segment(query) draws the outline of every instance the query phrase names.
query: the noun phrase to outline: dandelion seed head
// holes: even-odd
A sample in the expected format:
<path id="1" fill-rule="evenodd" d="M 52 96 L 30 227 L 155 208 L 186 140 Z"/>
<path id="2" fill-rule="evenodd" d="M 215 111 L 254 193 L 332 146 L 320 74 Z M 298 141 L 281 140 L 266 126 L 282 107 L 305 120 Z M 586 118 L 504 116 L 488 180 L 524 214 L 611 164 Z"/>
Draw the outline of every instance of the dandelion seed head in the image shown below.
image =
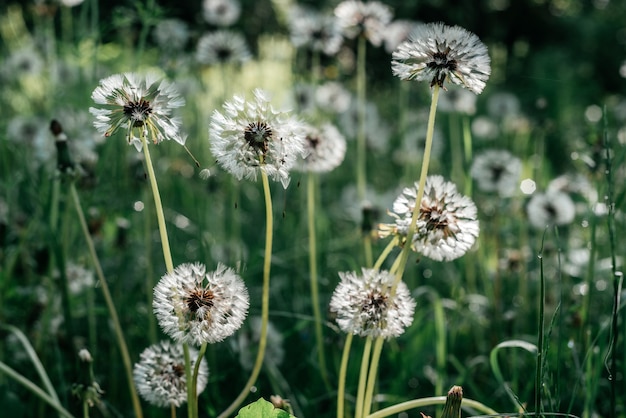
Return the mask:
<path id="1" fill-rule="evenodd" d="M 183 106 L 184 102 L 172 84 L 159 78 L 155 73 L 148 73 L 144 75 L 134 73 L 114 74 L 101 80 L 99 86 L 92 92 L 92 98 L 99 108 L 91 107 L 90 111 L 95 117 L 94 125 L 96 129 L 107 137 L 112 135 L 121 129 L 125 130 L 128 142 L 136 147 L 139 152 L 142 148 L 142 144 L 137 134 L 144 135 L 155 144 L 161 142 L 165 139 L 172 139 L 181 144 L 185 143 L 185 137 L 180 132 L 181 120 L 173 115 L 173 109 Z"/>
<path id="2" fill-rule="evenodd" d="M 302 123 L 285 112 L 275 110 L 271 105 L 265 92 L 257 89 L 254 93 L 254 100 L 246 101 L 243 97 L 235 96 L 232 101 L 224 103 L 222 112 L 216 110 L 212 115 L 209 134 L 211 150 L 220 166 L 240 180 L 244 178 L 256 180 L 259 170 L 263 170 L 272 179 L 281 182 L 286 189 L 290 179 L 289 173 L 299 157 L 303 156 L 305 143 Z"/>
<path id="3" fill-rule="evenodd" d="M 399 282 L 393 294 L 392 289 L 395 277 L 391 272 L 363 268 L 360 276 L 355 272 L 343 272 L 339 273 L 341 280 L 331 297 L 330 306 L 330 311 L 337 314 L 337 322 L 342 331 L 356 335 L 375 338 L 379 337 L 388 338 L 400 336 L 412 322 L 416 304 L 404 282 Z"/>
<path id="4" fill-rule="evenodd" d="M 187 401 L 187 378 L 185 374 L 185 364 L 183 348 L 181 344 L 176 344 L 169 341 L 162 341 L 147 348 L 141 353 L 139 362 L 135 364 L 133 371 L 133 378 L 138 392 L 141 397 L 154 406 L 161 407 L 180 406 Z M 197 389 L 198 394 L 204 392 L 208 379 L 208 367 L 205 360 L 202 359 L 198 370 Z M 189 347 L 192 369 L 198 357 L 198 351 Z"/>
<path id="5" fill-rule="evenodd" d="M 475 157 L 470 170 L 470 175 L 477 183 L 479 189 L 486 192 L 497 192 L 500 197 L 510 197 L 517 191 L 517 187 L 522 168 L 521 160 L 505 150 L 487 150 Z"/>
<path id="6" fill-rule="evenodd" d="M 391 21 L 393 16 L 392 9 L 388 6 L 382 3 L 375 1 L 366 2 L 351 0 L 344 0 L 336 6 L 334 13 L 338 20 L 341 29 L 347 38 L 353 39 L 359 36 L 365 36 L 373 46 L 380 46 L 384 39 L 384 35 L 386 28 Z"/>
<path id="7" fill-rule="evenodd" d="M 491 72 L 490 61 L 486 46 L 482 43 L 476 35 L 458 26 L 448 26 L 440 22 L 421 25 L 413 31 L 408 40 L 400 44 L 392 55 L 392 73 L 403 80 L 429 81 L 431 86 L 437 85 L 443 88 L 446 80 L 462 86 L 477 94 L 481 93 Z"/>
<path id="8" fill-rule="evenodd" d="M 576 211 L 574 203 L 568 194 L 557 190 L 549 190 L 544 193 L 534 193 L 528 203 L 526 209 L 527 215 L 530 222 L 535 228 L 542 229 L 551 225 L 566 225 L 572 223 L 575 217 Z"/>
<path id="9" fill-rule="evenodd" d="M 311 125 L 305 125 L 305 156 L 295 165 L 294 169 L 299 171 L 314 172 L 327 172 L 331 171 L 337 167 L 343 162 L 346 151 L 346 142 L 344 138 L 334 125 L 327 123 L 318 128 Z"/>
<path id="10" fill-rule="evenodd" d="M 413 250 L 436 261 L 451 261 L 464 255 L 474 244 L 479 234 L 479 223 L 477 217 L 477 209 L 473 201 L 468 197 L 460 194 L 453 183 L 445 181 L 441 175 L 427 176 L 415 232 L 411 244 Z M 392 224 L 380 224 L 379 229 L 379 236 L 384 237 L 391 235 L 398 235 L 404 242 L 407 236 L 418 192 L 418 183 L 413 187 L 405 188 L 402 193 L 393 203 L 393 209 L 389 213 L 396 221 Z"/>
<path id="11" fill-rule="evenodd" d="M 206 267 L 200 263 L 191 264 L 187 263 L 179 266 L 171 273 L 164 275 L 155 288 L 153 304 L 154 312 L 163 331 L 177 342 L 188 343 L 199 346 L 204 343 L 214 343 L 222 341 L 240 328 L 247 314 L 249 303 L 248 293 L 242 279 L 231 269 L 219 264 L 215 271 L 206 273 Z"/>

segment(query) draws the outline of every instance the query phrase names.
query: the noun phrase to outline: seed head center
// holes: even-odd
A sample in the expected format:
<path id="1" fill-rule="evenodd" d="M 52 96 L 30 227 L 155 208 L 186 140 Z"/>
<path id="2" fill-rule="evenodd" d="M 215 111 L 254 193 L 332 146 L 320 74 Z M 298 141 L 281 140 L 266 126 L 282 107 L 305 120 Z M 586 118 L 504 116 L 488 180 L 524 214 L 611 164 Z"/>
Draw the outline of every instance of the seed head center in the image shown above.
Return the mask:
<path id="1" fill-rule="evenodd" d="M 142 127 L 147 119 L 148 119 L 153 110 L 150 102 L 144 99 L 142 99 L 136 102 L 129 102 L 123 106 L 123 110 L 124 114 L 133 122 L 133 127 Z"/>
<path id="2" fill-rule="evenodd" d="M 269 126 L 264 122 L 257 121 L 249 124 L 245 129 L 244 133 L 244 137 L 247 143 L 254 149 L 263 153 L 267 152 L 270 141 L 273 135 L 273 132 L 270 126 Z"/>

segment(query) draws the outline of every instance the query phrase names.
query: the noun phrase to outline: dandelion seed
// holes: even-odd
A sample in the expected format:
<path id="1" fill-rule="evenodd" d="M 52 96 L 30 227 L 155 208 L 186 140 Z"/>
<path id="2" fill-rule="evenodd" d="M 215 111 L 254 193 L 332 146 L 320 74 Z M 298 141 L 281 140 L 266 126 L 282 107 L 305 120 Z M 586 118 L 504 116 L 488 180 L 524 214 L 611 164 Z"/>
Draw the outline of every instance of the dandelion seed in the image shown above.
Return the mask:
<path id="1" fill-rule="evenodd" d="M 335 15 L 338 19 L 339 25 L 346 37 L 352 39 L 363 36 L 371 42 L 375 46 L 380 46 L 384 39 L 384 35 L 386 28 L 392 20 L 392 9 L 388 6 L 382 3 L 376 1 L 366 2 L 351 0 L 345 0 L 338 5 L 335 9 Z"/>
<path id="2" fill-rule="evenodd" d="M 251 54 L 243 36 L 237 32 L 226 30 L 221 30 L 210 33 L 204 35 L 199 39 L 196 50 L 196 58 L 199 63 L 207 65 L 232 63 L 235 64 L 241 64 L 251 59 Z"/>
<path id="3" fill-rule="evenodd" d="M 165 139 L 172 139 L 184 146 L 185 139 L 180 132 L 181 121 L 172 115 L 173 109 L 184 106 L 184 99 L 180 97 L 174 86 L 164 80 L 160 80 L 158 75 L 150 72 L 144 76 L 134 73 L 116 74 L 101 80 L 99 85 L 93 92 L 91 97 L 98 104 L 102 105 L 102 109 L 91 107 L 90 111 L 96 118 L 93 126 L 107 137 L 113 135 L 119 128 L 125 128 L 127 141 L 136 147 L 139 152 L 142 148 L 142 142 L 136 134 L 144 135 L 156 144 L 161 142 Z"/>
<path id="4" fill-rule="evenodd" d="M 214 272 L 206 273 L 205 265 L 188 263 L 177 266 L 174 271 L 163 276 L 154 290 L 153 310 L 163 331 L 177 342 L 194 344 L 198 346 L 204 343 L 214 343 L 222 341 L 240 328 L 247 314 L 249 303 L 248 293 L 243 281 L 232 269 L 220 264 Z"/>
<path id="5" fill-rule="evenodd" d="M 435 175 L 427 177 L 415 233 L 412 240 L 412 249 L 417 252 L 436 261 L 449 261 L 462 256 L 471 248 L 479 234 L 479 223 L 477 219 L 477 209 L 473 201 L 469 198 L 460 194 L 453 183 L 445 181 L 443 177 Z M 405 242 L 416 201 L 418 190 L 417 182 L 414 187 L 406 188 L 393 204 L 393 211 L 388 213 L 395 218 L 395 224 L 380 224 L 379 229 L 379 236 L 384 237 L 391 235 L 399 235 Z"/>
<path id="6" fill-rule="evenodd" d="M 393 53 L 400 44 L 408 39 L 409 35 L 422 23 L 408 20 L 395 20 L 388 25 L 384 31 L 383 37 L 384 39 L 384 46 L 387 53 Z"/>
<path id="7" fill-rule="evenodd" d="M 392 288 L 395 278 L 390 272 L 362 268 L 362 276 L 354 272 L 343 272 L 339 273 L 341 280 L 331 297 L 330 306 L 330 311 L 337 314 L 337 323 L 342 331 L 363 337 L 382 338 L 398 337 L 411 325 L 416 304 L 404 282 L 399 282 L 393 295 Z"/>
<path id="8" fill-rule="evenodd" d="M 139 362 L 134 365 L 133 378 L 139 395 L 152 405 L 160 407 L 180 406 L 187 401 L 187 377 L 185 373 L 185 365 L 183 347 L 179 344 L 174 344 L 168 341 L 162 341 L 147 348 L 141 353 Z M 205 360 L 201 359 L 197 380 L 197 394 L 202 393 L 206 386 L 208 379 L 208 367 Z M 197 360 L 199 354 L 195 349 L 189 348 L 192 370 Z"/>
<path id="9" fill-rule="evenodd" d="M 263 170 L 272 179 L 281 182 L 286 189 L 290 180 L 289 172 L 297 160 L 304 152 L 304 134 L 302 124 L 287 113 L 275 110 L 271 105 L 265 93 L 257 88 L 254 92 L 254 101 L 246 101 L 243 97 L 235 96 L 232 101 L 224 104 L 223 114 L 216 110 L 212 116 L 209 134 L 211 150 L 219 164 L 239 180 L 246 178 L 256 180 L 259 170 Z"/>
<path id="10" fill-rule="evenodd" d="M 534 194 L 528 203 L 526 210 L 529 221 L 534 227 L 542 229 L 550 225 L 563 225 L 570 224 L 575 219 L 575 207 L 574 203 L 568 194 L 560 191 L 547 191 L 547 192 Z"/>
<path id="11" fill-rule="evenodd" d="M 439 22 L 419 26 L 411 35 L 408 41 L 403 42 L 392 55 L 392 73 L 403 80 L 430 81 L 431 87 L 435 85 L 444 88 L 444 82 L 448 80 L 464 87 L 477 94 L 481 93 L 491 72 L 490 61 L 486 46 L 482 43 L 476 35 L 458 26 L 451 27 Z"/>
<path id="12" fill-rule="evenodd" d="M 289 17 L 290 40 L 296 48 L 306 47 L 314 51 L 320 51 L 327 55 L 335 55 L 339 50 L 343 42 L 343 38 L 339 27 L 337 21 L 333 16 L 325 15 L 305 7 L 299 6 L 294 6 L 290 12 Z"/>
<path id="13" fill-rule="evenodd" d="M 156 43 L 162 50 L 170 52 L 178 52 L 183 50 L 189 39 L 189 28 L 186 22 L 175 18 L 161 20 L 161 21 L 155 25 L 152 35 Z"/>
<path id="14" fill-rule="evenodd" d="M 470 175 L 477 183 L 479 189 L 486 192 L 497 192 L 500 197 L 510 197 L 517 191 L 517 187 L 521 173 L 522 167 L 520 159 L 514 156 L 510 152 L 503 150 L 488 150 L 476 156 L 470 170 Z"/>
<path id="15" fill-rule="evenodd" d="M 206 21 L 211 24 L 223 27 L 230 26 L 236 22 L 239 18 L 241 13 L 241 3 L 237 0 L 203 0 L 203 15 Z"/>
<path id="16" fill-rule="evenodd" d="M 312 172 L 327 172 L 331 171 L 337 167 L 343 162 L 346 151 L 346 142 L 344 138 L 334 125 L 328 123 L 323 125 L 319 129 L 311 125 L 305 125 L 305 156 L 299 163 L 295 165 L 295 169 L 299 171 Z"/>

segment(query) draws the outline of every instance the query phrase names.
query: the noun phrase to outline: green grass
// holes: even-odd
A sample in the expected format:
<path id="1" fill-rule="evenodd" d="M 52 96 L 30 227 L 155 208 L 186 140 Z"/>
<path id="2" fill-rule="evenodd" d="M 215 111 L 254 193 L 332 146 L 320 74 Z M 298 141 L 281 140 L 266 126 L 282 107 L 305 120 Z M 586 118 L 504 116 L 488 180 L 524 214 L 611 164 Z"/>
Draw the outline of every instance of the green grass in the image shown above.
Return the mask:
<path id="1" fill-rule="evenodd" d="M 198 261 L 213 269 L 220 261 L 238 270 L 250 292 L 250 313 L 243 328 L 225 342 L 208 346 L 209 384 L 199 399 L 199 416 L 218 416 L 237 396 L 248 379 L 257 349 L 251 317 L 261 317 L 265 238 L 265 207 L 261 182 L 237 181 L 219 168 L 209 151 L 208 130 L 211 113 L 235 93 L 250 97 L 254 87 L 269 90 L 278 109 L 289 102 L 295 82 L 311 79 L 306 51 L 293 49 L 279 14 L 243 17 L 236 30 L 243 30 L 256 57 L 241 67 L 204 68 L 193 63 L 194 39 L 207 28 L 196 21 L 188 47 L 178 56 L 162 54 L 149 35 L 158 17 L 151 4 L 138 16 L 100 9 L 96 0 L 46 16 L 16 4 L 1 8 L 1 80 L 0 163 L 0 403 L 6 416 L 44 417 L 59 414 L 16 377 L 17 373 L 47 393 L 47 397 L 77 417 L 83 415 L 81 401 L 71 394 L 74 383 L 87 384 L 77 352 L 86 347 L 92 353 L 94 378 L 103 390 L 101 406 L 90 410 L 90 416 L 133 416 L 133 407 L 107 307 L 99 280 L 76 293 L 66 289 L 60 267 L 73 263 L 94 270 L 72 199 L 72 180 L 58 174 L 50 120 L 57 119 L 65 126 L 71 144 L 91 144 L 95 158 L 83 161 L 83 175 L 74 181 L 133 363 L 152 342 L 165 338 L 152 316 L 151 288 L 166 271 L 148 176 L 134 148 L 120 134 L 95 142 L 90 96 L 100 79 L 118 72 L 156 69 L 176 84 L 187 102 L 181 113 L 189 150 L 201 167 L 173 140 L 151 147 L 174 264 Z M 539 398 L 543 413 L 568 413 L 581 417 L 626 417 L 624 301 L 620 297 L 624 253 L 624 212 L 626 152 L 618 104 L 625 99 L 572 63 L 577 46 L 572 42 L 536 52 L 508 51 L 495 27 L 484 40 L 492 57 L 493 73 L 471 116 L 438 112 L 435 127 L 442 131 L 443 153 L 432 160 L 429 172 L 450 179 L 477 204 L 481 228 L 478 244 L 463 257 L 447 263 L 434 262 L 411 251 L 403 278 L 418 303 L 413 323 L 402 336 L 383 344 L 372 412 L 403 402 L 445 395 L 452 385 L 462 385 L 465 396 L 501 413 L 534 412 Z M 309 279 L 309 241 L 307 213 L 308 174 L 293 172 L 289 188 L 270 183 L 274 217 L 269 319 L 272 326 L 264 368 L 244 405 L 277 393 L 291 402 L 294 416 L 336 417 L 337 384 L 345 338 L 327 308 L 341 271 L 358 270 L 366 263 L 356 187 L 357 141 L 349 137 L 346 159 L 339 168 L 315 179 L 315 215 L 319 308 L 322 318 L 325 373 L 321 372 Z M 368 147 L 366 177 L 379 222 L 391 222 L 386 212 L 401 189 L 417 182 L 421 160 L 401 161 L 394 157 L 415 114 L 428 111 L 430 93 L 427 83 L 402 83 L 390 75 L 390 55 L 367 44 L 367 100 L 376 104 L 391 135 L 382 151 Z M 574 222 L 546 231 L 532 227 L 524 210 L 530 197 L 518 190 L 508 199 L 478 190 L 468 173 L 473 157 L 490 148 L 508 150 L 523 161 L 522 179 L 531 178 L 542 192 L 559 176 L 568 175 L 563 187 L 577 205 Z M 489 98 L 502 91 L 515 93 L 522 110 L 511 119 L 490 118 L 501 131 L 494 140 L 469 137 L 467 127 L 488 113 Z M 346 375 L 346 417 L 353 417 L 364 339 L 353 338 Z M 356 72 L 334 57 L 322 56 L 320 81 L 337 80 L 356 98 Z M 43 65 L 32 74 L 10 67 L 11 57 L 31 42 Z M 625 13 L 611 3 L 606 11 L 594 11 L 593 18 L 577 17 L 592 35 Z M 14 134 L 10 127 L 19 117 L 33 121 L 38 140 Z M 142 403 L 144 417 L 167 417 L 171 412 Z M 409 410 L 405 416 L 440 415 L 434 405 Z M 373 239 L 371 246 L 374 261 L 387 245 L 388 239 Z M 341 125 L 338 117 L 322 109 L 314 117 Z M 603 112 L 599 121 L 584 116 L 595 103 Z M 382 267 L 388 269 L 400 252 L 396 248 Z M 203 167 L 213 174 L 206 180 L 198 175 Z M 540 320 L 544 327 L 543 344 L 538 344 Z M 542 388 L 537 388 L 537 363 L 541 370 Z M 33 348 L 25 351 L 21 332 Z M 485 413 L 469 408 L 464 415 Z M 520 78 L 520 66 L 530 73 Z M 356 54 L 356 43 L 346 47 Z M 538 345 L 544 348 L 538 363 Z M 569 19 L 552 16 L 559 23 Z"/>

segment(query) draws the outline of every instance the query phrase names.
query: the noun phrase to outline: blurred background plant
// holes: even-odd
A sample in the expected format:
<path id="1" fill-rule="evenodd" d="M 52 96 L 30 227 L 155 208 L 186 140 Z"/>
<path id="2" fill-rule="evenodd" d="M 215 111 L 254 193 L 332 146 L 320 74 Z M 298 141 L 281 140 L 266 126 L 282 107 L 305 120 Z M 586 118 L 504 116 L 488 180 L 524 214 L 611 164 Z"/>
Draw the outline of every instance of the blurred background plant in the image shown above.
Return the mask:
<path id="1" fill-rule="evenodd" d="M 586 417 L 626 413 L 624 399 L 611 400 L 611 389 L 626 394 L 625 321 L 610 326 L 623 257 L 626 123 L 626 5 L 614 0 L 515 0 L 388 2 L 394 17 L 380 46 L 366 45 L 366 120 L 367 183 L 363 199 L 356 186 L 357 113 L 357 41 L 341 35 L 334 26 L 334 1 L 297 3 L 316 12 L 301 13 L 290 0 L 98 2 L 98 0 L 4 2 L 0 7 L 0 103 L 4 112 L 0 122 L 0 322 L 20 328 L 29 340 L 55 386 L 61 404 L 78 416 L 82 404 L 71 392 L 80 377 L 79 349 L 89 349 L 95 379 L 101 389 L 99 415 L 128 416 L 133 410 L 105 304 L 73 209 L 68 182 L 58 176 L 54 140 L 48 128 L 52 118 L 62 122 L 80 176 L 76 182 L 97 251 L 117 308 L 133 362 L 146 347 L 164 338 L 152 315 L 151 288 L 165 272 L 149 187 L 141 157 L 120 135 L 105 139 L 93 126 L 91 93 L 101 79 L 118 72 L 156 70 L 175 84 L 187 103 L 180 112 L 189 150 L 202 165 L 198 168 L 183 148 L 169 140 L 152 148 L 175 264 L 198 260 L 213 268 L 219 261 L 237 269 L 250 291 L 251 316 L 233 340 L 212 346 L 205 355 L 211 375 L 200 400 L 200 416 L 215 416 L 231 402 L 245 382 L 258 339 L 263 263 L 263 196 L 257 183 L 236 181 L 219 169 L 209 151 L 208 132 L 211 114 L 234 94 L 249 95 L 256 87 L 271 92 L 273 104 L 290 108 L 309 124 L 334 123 L 348 142 L 344 163 L 317 179 L 315 218 L 319 307 L 323 316 L 325 361 L 331 384 L 336 382 L 344 339 L 327 308 L 340 271 L 358 270 L 365 264 L 362 239 L 379 222 L 390 222 L 386 212 L 402 189 L 418 180 L 429 100 L 429 87 L 401 82 L 390 73 L 390 52 L 415 23 L 441 21 L 473 31 L 488 46 L 493 72 L 482 95 L 470 99 L 452 87 L 441 94 L 430 173 L 443 175 L 477 203 L 481 228 L 479 242 L 466 256 L 444 264 L 413 256 L 403 277 L 417 303 L 413 325 L 382 351 L 377 405 L 436 395 L 452 385 L 463 385 L 465 395 L 501 412 L 519 410 L 509 393 L 533 411 L 536 354 L 511 341 L 537 342 L 540 276 L 545 279 L 544 411 L 567 412 Z M 272 184 L 275 218 L 269 341 L 265 365 L 251 400 L 276 394 L 288 399 L 296 416 L 335 416 L 336 391 L 328 389 L 321 372 L 310 296 L 306 175 L 295 173 L 288 189 Z M 0 372 L 0 404 L 8 416 L 48 416 L 53 410 Z M 13 333 L 5 332 L 0 340 L 0 360 L 36 383 L 39 376 Z M 146 416 L 166 416 L 170 412 L 144 405 Z M 356 390 L 356 381 L 347 381 L 347 404 Z M 374 254 L 379 254 L 387 243 L 373 239 Z M 358 376 L 358 361 L 351 361 L 348 376 Z M 309 41 L 322 33 L 329 43 L 321 45 Z M 494 374 L 493 357 L 497 358 L 503 375 Z M 606 356 L 616 354 L 615 371 Z M 608 345 L 618 329 L 617 346 Z M 354 343 L 355 357 L 363 349 Z"/>

